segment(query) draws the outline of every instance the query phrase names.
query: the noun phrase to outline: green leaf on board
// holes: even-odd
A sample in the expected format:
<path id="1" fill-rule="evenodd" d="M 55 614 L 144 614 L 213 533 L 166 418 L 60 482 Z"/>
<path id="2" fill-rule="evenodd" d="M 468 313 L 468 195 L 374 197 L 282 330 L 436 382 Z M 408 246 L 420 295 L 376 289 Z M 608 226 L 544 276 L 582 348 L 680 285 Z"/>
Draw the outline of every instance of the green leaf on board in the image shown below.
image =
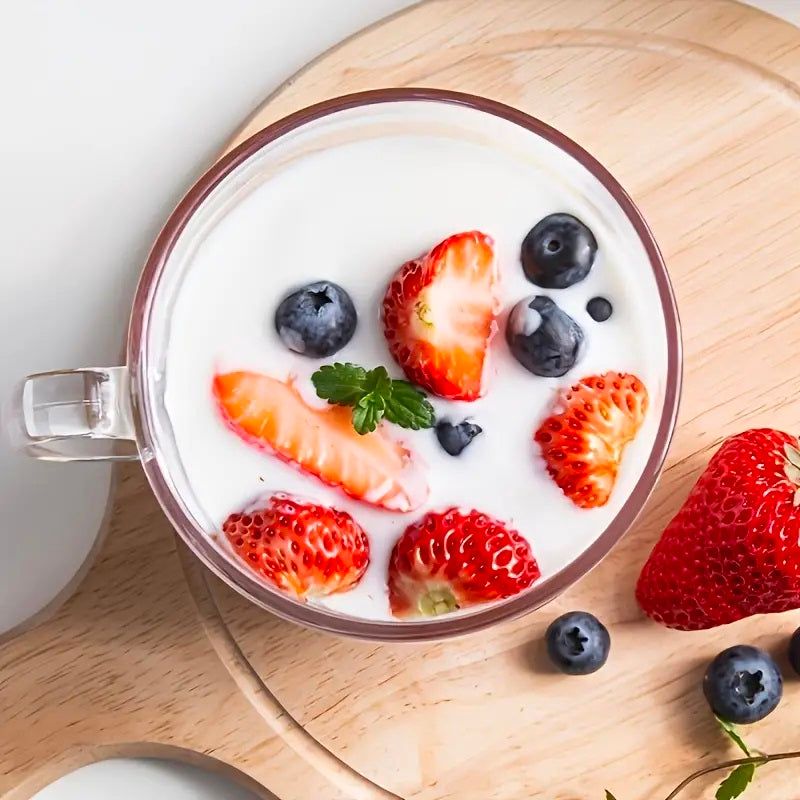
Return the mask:
<path id="1" fill-rule="evenodd" d="M 716 800 L 733 800 L 741 795 L 753 779 L 755 773 L 756 765 L 752 763 L 739 765 L 722 781 L 715 794 Z"/>
<path id="2" fill-rule="evenodd" d="M 751 757 L 751 752 L 742 739 L 736 728 L 733 724 L 716 717 L 717 720 L 720 726 L 725 733 L 747 757 Z"/>

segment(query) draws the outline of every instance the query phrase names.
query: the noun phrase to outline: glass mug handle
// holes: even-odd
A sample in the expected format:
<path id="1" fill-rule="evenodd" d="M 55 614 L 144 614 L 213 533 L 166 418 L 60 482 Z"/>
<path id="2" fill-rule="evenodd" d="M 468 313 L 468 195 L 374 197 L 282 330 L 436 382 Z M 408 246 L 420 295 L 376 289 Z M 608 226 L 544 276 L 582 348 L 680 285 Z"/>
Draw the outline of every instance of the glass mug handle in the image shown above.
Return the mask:
<path id="1" fill-rule="evenodd" d="M 129 374 L 126 366 L 105 368 L 88 368 L 32 374 L 23 380 L 12 399 L 8 415 L 9 432 L 13 442 L 19 450 L 34 458 L 53 461 L 128 461 L 138 459 L 129 387 Z"/>

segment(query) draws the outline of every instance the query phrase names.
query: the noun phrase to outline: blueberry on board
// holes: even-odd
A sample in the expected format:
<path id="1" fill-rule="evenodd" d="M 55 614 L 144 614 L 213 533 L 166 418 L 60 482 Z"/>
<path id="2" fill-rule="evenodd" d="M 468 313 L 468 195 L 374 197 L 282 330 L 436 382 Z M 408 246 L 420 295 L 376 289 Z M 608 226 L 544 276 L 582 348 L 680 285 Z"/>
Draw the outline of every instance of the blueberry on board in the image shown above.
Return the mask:
<path id="1" fill-rule="evenodd" d="M 789 661 L 792 667 L 797 674 L 800 675 L 800 628 L 798 628 L 791 637 L 789 645 L 788 654 Z"/>
<path id="2" fill-rule="evenodd" d="M 528 280 L 540 287 L 552 289 L 565 289 L 581 281 L 590 273 L 597 251 L 597 242 L 591 230 L 578 218 L 566 213 L 557 213 L 545 217 L 530 230 L 522 243 L 521 258 L 523 270 Z"/>
<path id="3" fill-rule="evenodd" d="M 735 724 L 748 724 L 763 719 L 776 708 L 782 697 L 782 676 L 777 664 L 769 654 L 758 648 L 745 645 L 737 645 L 720 652 L 707 667 L 703 683 L 703 691 L 713 713 L 723 720 Z"/>
<path id="4" fill-rule="evenodd" d="M 571 675 L 586 675 L 596 672 L 606 663 L 610 648 L 610 635 L 605 626 L 595 617 L 587 612 L 575 611 L 562 615 L 551 623 L 546 632 L 545 636 L 548 655 L 554 666 L 561 672 Z"/>
<path id="5" fill-rule="evenodd" d="M 604 297 L 597 296 L 589 300 L 586 307 L 587 312 L 592 319 L 597 322 L 603 322 L 609 319 L 613 312 L 612 304 Z"/>
<path id="6" fill-rule="evenodd" d="M 535 296 L 521 301 L 515 305 L 509 316 L 506 327 L 506 340 L 513 355 L 519 363 L 535 375 L 543 377 L 560 377 L 567 373 L 577 362 L 581 354 L 584 335 L 578 323 L 558 307 L 552 299 L 544 296 Z"/>
<path id="7" fill-rule="evenodd" d="M 448 421 L 442 421 L 438 422 L 435 429 L 437 438 L 442 448 L 451 456 L 458 456 L 472 441 L 476 436 L 482 433 L 482 428 L 477 425 L 466 420 L 454 425 Z"/>
<path id="8" fill-rule="evenodd" d="M 349 342 L 355 331 L 357 323 L 357 314 L 351 298 L 343 288 L 333 282 L 319 281 L 307 285 L 291 293 L 282 300 L 275 313 L 275 327 L 284 345 L 292 351 L 312 358 L 323 358 L 335 354 Z"/>

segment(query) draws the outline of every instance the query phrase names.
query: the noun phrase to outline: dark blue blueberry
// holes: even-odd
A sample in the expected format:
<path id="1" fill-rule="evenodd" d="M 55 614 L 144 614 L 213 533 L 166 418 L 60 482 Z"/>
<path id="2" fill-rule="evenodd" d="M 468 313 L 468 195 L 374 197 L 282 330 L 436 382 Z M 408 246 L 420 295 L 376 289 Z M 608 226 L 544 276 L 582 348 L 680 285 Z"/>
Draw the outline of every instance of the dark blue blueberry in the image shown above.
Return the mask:
<path id="1" fill-rule="evenodd" d="M 447 421 L 442 421 L 436 424 L 436 435 L 439 442 L 443 449 L 451 456 L 458 456 L 472 441 L 476 436 L 482 433 L 482 428 L 478 425 L 465 420 L 455 425 Z"/>
<path id="2" fill-rule="evenodd" d="M 554 666 L 561 672 L 572 675 L 586 675 L 596 672 L 606 663 L 610 648 L 610 635 L 605 626 L 595 617 L 587 612 L 575 611 L 563 615 L 551 623 L 545 634 L 548 655 Z"/>
<path id="3" fill-rule="evenodd" d="M 778 666 L 769 654 L 758 648 L 745 645 L 738 645 L 724 650 L 713 659 L 706 671 L 703 684 L 704 694 L 714 714 L 724 721 L 735 724 L 749 724 L 762 719 L 775 709 L 782 697 L 782 677 Z"/>
<path id="4" fill-rule="evenodd" d="M 800 676 L 800 627 L 792 636 L 789 644 L 788 657 L 791 665 L 795 672 Z"/>
<path id="5" fill-rule="evenodd" d="M 581 353 L 584 334 L 577 322 L 559 308 L 552 299 L 544 296 L 537 296 L 520 301 L 511 311 L 506 327 L 506 339 L 513 355 L 524 367 L 537 376 L 546 377 L 560 377 L 569 371 L 576 363 Z"/>
<path id="6" fill-rule="evenodd" d="M 612 304 L 606 298 L 598 296 L 589 300 L 586 307 L 587 312 L 592 319 L 597 322 L 603 322 L 607 320 L 611 317 L 613 310 Z"/>
<path id="7" fill-rule="evenodd" d="M 583 280 L 591 270 L 597 250 L 597 242 L 591 230 L 580 220 L 569 214 L 557 213 L 545 217 L 531 229 L 524 239 L 521 250 L 521 260 L 524 272 L 529 281 L 543 288 L 556 289 L 567 288 Z"/>
<path id="8" fill-rule="evenodd" d="M 288 349 L 309 357 L 322 358 L 335 354 L 349 342 L 355 331 L 357 323 L 357 314 L 351 298 L 345 290 L 336 284 L 328 281 L 319 281 L 296 290 L 282 300 L 275 313 L 275 327 L 282 341 Z"/>

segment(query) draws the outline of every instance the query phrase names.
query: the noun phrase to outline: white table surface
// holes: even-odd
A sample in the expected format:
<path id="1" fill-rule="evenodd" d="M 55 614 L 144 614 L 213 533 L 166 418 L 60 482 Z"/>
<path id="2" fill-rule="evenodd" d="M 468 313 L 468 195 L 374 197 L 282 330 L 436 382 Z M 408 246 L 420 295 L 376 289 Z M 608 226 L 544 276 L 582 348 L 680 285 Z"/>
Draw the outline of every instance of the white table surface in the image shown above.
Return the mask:
<path id="1" fill-rule="evenodd" d="M 115 758 L 82 767 L 52 783 L 34 795 L 30 800 L 141 800 L 148 797 L 157 800 L 258 800 L 254 794 L 224 777 L 190 765 L 164 760 Z"/>
<path id="2" fill-rule="evenodd" d="M 30 372 L 78 366 L 117 364 L 133 288 L 149 247 L 170 210 L 240 123 L 269 93 L 311 58 L 367 24 L 412 4 L 414 0 L 140 0 L 135 3 L 82 0 L 3 0 L 0 33 L 0 87 L 4 123 L 0 127 L 0 262 L 2 318 L 0 341 L 0 399 L 5 399 L 18 379 Z M 30 617 L 59 593 L 83 563 L 98 534 L 109 490 L 110 470 L 106 465 L 58 465 L 35 463 L 13 453 L 4 438 L 0 441 L 0 634 Z M 114 782 L 136 766 L 120 759 L 99 772 L 82 771 L 81 785 L 65 781 L 40 795 L 42 800 L 94 797 L 92 787 Z M 800 0 L 754 0 L 752 4 L 800 24 Z M 138 771 L 137 775 L 165 781 L 163 797 L 186 797 L 167 774 Z"/>

